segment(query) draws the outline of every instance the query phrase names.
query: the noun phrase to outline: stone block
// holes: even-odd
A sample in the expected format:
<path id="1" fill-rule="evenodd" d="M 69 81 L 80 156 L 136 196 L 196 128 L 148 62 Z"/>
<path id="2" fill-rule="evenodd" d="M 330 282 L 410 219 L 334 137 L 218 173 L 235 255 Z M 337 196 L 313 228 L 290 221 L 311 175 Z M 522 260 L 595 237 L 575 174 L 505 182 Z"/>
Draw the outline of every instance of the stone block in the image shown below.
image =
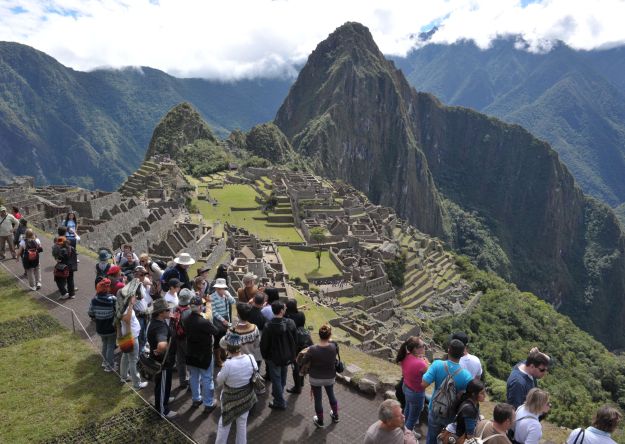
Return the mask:
<path id="1" fill-rule="evenodd" d="M 375 395 L 377 391 L 377 383 L 367 378 L 363 378 L 358 381 L 358 389 L 362 392 L 369 395 Z"/>

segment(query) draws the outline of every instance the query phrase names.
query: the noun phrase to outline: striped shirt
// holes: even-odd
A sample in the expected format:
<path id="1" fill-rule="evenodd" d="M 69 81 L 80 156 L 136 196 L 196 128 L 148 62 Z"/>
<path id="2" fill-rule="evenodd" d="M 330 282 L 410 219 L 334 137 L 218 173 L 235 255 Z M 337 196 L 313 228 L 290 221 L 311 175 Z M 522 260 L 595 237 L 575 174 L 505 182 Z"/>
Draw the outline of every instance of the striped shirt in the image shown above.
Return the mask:
<path id="1" fill-rule="evenodd" d="M 216 291 L 210 295 L 213 315 L 213 319 L 222 322 L 224 319 L 230 322 L 229 315 L 229 305 L 232 305 L 236 303 L 236 301 L 227 290 L 224 294 L 224 297 L 221 297 Z"/>

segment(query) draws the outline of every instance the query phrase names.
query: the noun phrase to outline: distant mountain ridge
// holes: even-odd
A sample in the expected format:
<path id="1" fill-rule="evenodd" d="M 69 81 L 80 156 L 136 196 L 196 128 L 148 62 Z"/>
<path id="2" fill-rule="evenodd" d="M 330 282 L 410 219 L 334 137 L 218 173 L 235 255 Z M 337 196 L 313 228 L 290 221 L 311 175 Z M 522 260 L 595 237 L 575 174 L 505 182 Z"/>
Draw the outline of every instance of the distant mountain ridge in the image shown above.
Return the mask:
<path id="1" fill-rule="evenodd" d="M 521 124 L 539 138 L 548 141 L 557 152 L 586 192 L 613 206 L 625 202 L 625 98 L 625 47 L 606 50 L 576 51 L 560 43 L 547 54 L 534 54 L 515 47 L 515 39 L 500 39 L 494 41 L 489 49 L 482 50 L 470 41 L 450 45 L 430 44 L 413 51 L 405 58 L 392 58 L 405 74 L 409 82 L 418 90 L 433 93 L 445 103 L 470 107 L 508 122 Z"/>
<path id="2" fill-rule="evenodd" d="M 34 175 L 40 183 L 72 184 L 113 191 L 138 167 L 145 154 L 153 129 L 164 114 L 175 105 L 185 101 L 193 104 L 216 132 L 225 136 L 234 128 L 248 129 L 256 124 L 271 120 L 293 80 L 246 80 L 228 83 L 198 79 L 178 79 L 157 70 L 149 68 L 80 72 L 63 66 L 50 56 L 27 46 L 15 43 L 0 42 L 0 150 L 3 154 L 0 160 L 0 179 L 10 179 L 10 175 Z"/>
<path id="3" fill-rule="evenodd" d="M 506 257 L 495 258 L 496 271 L 509 278 L 523 290 L 529 290 L 557 306 L 580 326 L 611 347 L 622 347 L 625 343 L 625 239 L 614 214 L 609 208 L 584 195 L 554 150 L 519 126 L 508 124 L 466 108 L 444 106 L 432 95 L 415 91 L 393 64 L 382 56 L 367 28 L 357 23 L 346 23 L 334 32 L 313 51 L 276 116 L 275 123 L 290 140 L 295 151 L 315 159 L 317 173 L 347 181 L 363 191 L 374 203 L 393 206 L 400 216 L 406 218 L 423 231 L 445 237 L 462 252 L 470 253 L 459 247 L 468 240 L 478 243 L 478 251 L 490 245 L 494 254 Z M 467 217 L 477 221 L 474 227 L 458 226 Z M 462 217 L 451 217 L 457 211 L 464 212 Z"/>

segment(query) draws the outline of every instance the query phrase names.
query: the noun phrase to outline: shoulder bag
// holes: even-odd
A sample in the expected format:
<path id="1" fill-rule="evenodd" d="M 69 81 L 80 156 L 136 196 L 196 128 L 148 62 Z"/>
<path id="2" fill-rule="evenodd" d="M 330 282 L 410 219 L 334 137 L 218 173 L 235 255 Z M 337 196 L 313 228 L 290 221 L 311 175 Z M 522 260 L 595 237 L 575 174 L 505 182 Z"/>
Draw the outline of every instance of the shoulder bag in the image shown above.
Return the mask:
<path id="1" fill-rule="evenodd" d="M 248 357 L 252 366 L 252 374 L 250 378 L 250 383 L 254 389 L 257 394 L 264 394 L 266 390 L 265 381 L 258 371 L 254 366 L 251 355 L 247 354 Z"/>

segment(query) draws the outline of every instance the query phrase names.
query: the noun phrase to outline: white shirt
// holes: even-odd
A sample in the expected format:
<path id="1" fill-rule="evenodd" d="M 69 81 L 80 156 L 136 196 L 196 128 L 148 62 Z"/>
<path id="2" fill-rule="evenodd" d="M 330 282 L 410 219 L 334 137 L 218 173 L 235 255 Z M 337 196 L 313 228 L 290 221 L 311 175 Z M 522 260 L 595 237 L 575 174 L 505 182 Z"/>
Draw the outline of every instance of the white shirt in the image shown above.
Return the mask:
<path id="1" fill-rule="evenodd" d="M 597 429 L 593 427 L 587 427 L 585 431 L 583 438 L 583 444 L 616 444 L 616 442 L 611 438 L 610 434 Z M 576 438 L 582 429 L 578 428 L 573 430 L 570 435 L 565 444 L 571 444 L 575 443 Z M 582 437 L 580 436 L 578 440 L 578 444 L 582 442 Z"/>
<path id="2" fill-rule="evenodd" d="M 138 338 L 141 330 L 141 328 L 133 308 L 130 323 L 130 329 L 134 338 Z M 127 333 L 127 323 L 123 321 L 121 323 L 122 331 L 122 335 L 128 334 Z"/>
<path id="3" fill-rule="evenodd" d="M 482 368 L 480 360 L 477 356 L 470 354 L 466 354 L 460 358 L 459 362 L 460 366 L 468 371 L 474 379 L 478 378 L 479 379 L 482 374 Z"/>
<path id="4" fill-rule="evenodd" d="M 19 248 L 26 249 L 26 239 L 22 239 L 19 243 Z M 41 243 L 39 239 L 37 238 L 34 239 L 38 246 L 41 247 Z"/>
<path id="5" fill-rule="evenodd" d="M 135 303 L 135 309 L 141 313 L 146 313 L 149 307 L 153 302 L 153 300 L 149 293 L 148 289 L 142 284 L 140 285 L 143 298 Z"/>
<path id="6" fill-rule="evenodd" d="M 257 370 L 257 365 L 253 356 L 246 354 L 242 354 L 240 355 L 226 360 L 221 370 L 216 377 L 217 385 L 225 384 L 232 388 L 239 388 L 249 384 L 254 369 Z"/>
<path id="7" fill-rule="evenodd" d="M 173 304 L 174 306 L 170 311 L 173 313 L 175 309 L 179 304 L 179 300 L 178 295 L 174 293 L 174 294 L 167 292 L 164 297 L 165 301 L 169 304 Z"/>
<path id="8" fill-rule="evenodd" d="M 514 435 L 514 439 L 518 442 L 525 444 L 538 444 L 542 436 L 542 428 L 537 415 L 526 410 L 524 403 L 523 405 L 519 406 L 516 412 L 516 420 L 513 427 L 515 432 Z"/>

